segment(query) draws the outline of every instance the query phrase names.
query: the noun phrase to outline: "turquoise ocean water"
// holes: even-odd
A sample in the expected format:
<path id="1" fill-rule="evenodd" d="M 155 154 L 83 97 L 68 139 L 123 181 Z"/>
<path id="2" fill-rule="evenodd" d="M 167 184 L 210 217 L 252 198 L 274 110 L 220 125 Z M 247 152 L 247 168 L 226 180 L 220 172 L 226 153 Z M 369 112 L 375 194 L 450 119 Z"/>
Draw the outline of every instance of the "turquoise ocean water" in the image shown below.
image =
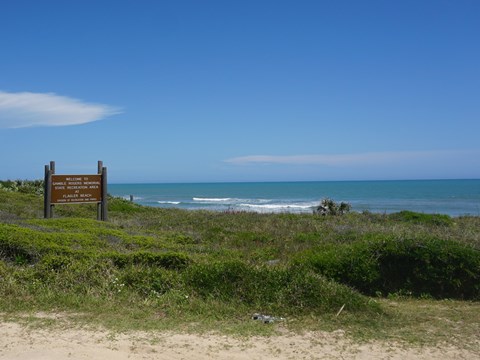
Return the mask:
<path id="1" fill-rule="evenodd" d="M 263 212 L 274 212 L 309 213 L 324 198 L 328 197 L 338 202 L 345 201 L 351 203 L 353 211 L 366 211 L 388 213 L 406 210 L 428 213 L 441 213 L 453 216 L 468 215 L 480 216 L 480 180 L 417 180 L 405 181 L 336 181 L 314 182 L 275 182 L 213 183 L 157 184 L 109 184 L 108 192 L 113 195 L 129 199 L 131 194 L 135 202 L 143 205 L 167 208 L 204 209 L 219 211 L 233 210 Z"/>

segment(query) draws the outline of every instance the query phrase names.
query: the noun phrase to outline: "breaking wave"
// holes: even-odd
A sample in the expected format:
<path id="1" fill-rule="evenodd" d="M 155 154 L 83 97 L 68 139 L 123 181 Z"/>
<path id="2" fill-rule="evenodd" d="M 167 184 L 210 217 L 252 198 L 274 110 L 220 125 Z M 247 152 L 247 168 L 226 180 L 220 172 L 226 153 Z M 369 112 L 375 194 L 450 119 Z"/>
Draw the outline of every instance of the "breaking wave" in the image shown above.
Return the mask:
<path id="1" fill-rule="evenodd" d="M 193 197 L 193 201 L 204 202 L 228 202 L 232 200 L 231 198 L 207 198 Z"/>
<path id="2" fill-rule="evenodd" d="M 273 203 L 265 204 L 245 203 L 239 204 L 239 208 L 246 210 L 257 212 L 266 213 L 300 213 L 311 212 L 317 204 L 310 202 L 304 203 Z"/>

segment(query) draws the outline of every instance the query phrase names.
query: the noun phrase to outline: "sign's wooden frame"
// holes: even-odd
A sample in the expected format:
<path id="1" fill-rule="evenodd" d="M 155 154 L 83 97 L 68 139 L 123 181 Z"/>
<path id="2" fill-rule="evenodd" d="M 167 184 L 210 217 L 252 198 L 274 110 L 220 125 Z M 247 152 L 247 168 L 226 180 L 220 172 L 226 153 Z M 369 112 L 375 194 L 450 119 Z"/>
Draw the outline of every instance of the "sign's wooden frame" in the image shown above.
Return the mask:
<path id="1" fill-rule="evenodd" d="M 51 160 L 50 165 L 45 165 L 44 211 L 44 218 L 52 218 L 54 206 L 58 204 L 72 204 L 97 203 L 97 220 L 107 221 L 108 216 L 107 201 L 107 168 L 103 166 L 103 162 L 98 160 L 98 173 L 94 175 L 59 175 L 55 174 L 55 162 Z"/>

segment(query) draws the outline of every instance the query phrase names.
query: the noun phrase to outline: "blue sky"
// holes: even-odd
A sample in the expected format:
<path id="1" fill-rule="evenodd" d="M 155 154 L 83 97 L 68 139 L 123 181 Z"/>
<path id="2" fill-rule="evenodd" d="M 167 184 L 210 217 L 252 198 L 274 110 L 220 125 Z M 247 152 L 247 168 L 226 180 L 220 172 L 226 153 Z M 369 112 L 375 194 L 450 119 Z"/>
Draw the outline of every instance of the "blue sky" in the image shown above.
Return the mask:
<path id="1" fill-rule="evenodd" d="M 136 182 L 282 181 L 397 179 L 480 178 L 480 2 L 475 0 L 309 1 L 232 1 L 125 1 L 54 1 L 19 0 L 2 2 L 0 9 L 0 179 L 42 179 L 44 165 L 56 160 L 57 174 L 95 173 L 98 159 L 105 161 L 111 183 Z"/>

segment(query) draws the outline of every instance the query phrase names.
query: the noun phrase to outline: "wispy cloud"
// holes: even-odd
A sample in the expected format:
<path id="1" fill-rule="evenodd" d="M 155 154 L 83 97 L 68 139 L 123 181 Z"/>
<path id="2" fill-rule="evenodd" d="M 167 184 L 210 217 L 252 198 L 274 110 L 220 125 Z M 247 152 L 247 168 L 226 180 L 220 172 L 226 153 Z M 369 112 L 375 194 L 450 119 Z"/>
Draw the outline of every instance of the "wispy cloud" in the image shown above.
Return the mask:
<path id="1" fill-rule="evenodd" d="M 403 152 L 374 152 L 351 154 L 326 154 L 304 155 L 290 155 L 286 156 L 264 155 L 256 155 L 237 157 L 225 160 L 225 162 L 236 165 L 263 164 L 305 165 L 347 166 L 358 166 L 388 164 L 395 162 L 414 161 L 425 160 L 437 158 L 444 156 L 448 156 L 466 154 L 465 152 L 453 151 L 405 151 Z"/>
<path id="2" fill-rule="evenodd" d="M 107 105 L 87 103 L 80 100 L 64 96 L 57 95 L 53 93 L 33 93 L 29 92 L 11 93 L 0 91 L 0 128 L 19 128 L 41 126 L 65 126 L 82 124 L 100 120 L 115 114 L 121 113 L 120 109 L 112 107 Z"/>

